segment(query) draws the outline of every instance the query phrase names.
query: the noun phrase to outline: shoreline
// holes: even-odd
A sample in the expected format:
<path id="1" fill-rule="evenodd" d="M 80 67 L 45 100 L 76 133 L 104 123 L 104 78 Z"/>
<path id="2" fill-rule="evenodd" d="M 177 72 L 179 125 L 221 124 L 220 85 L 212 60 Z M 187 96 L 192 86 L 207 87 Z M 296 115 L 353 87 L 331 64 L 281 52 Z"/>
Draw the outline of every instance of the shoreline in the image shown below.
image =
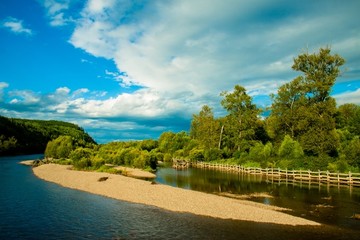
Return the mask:
<path id="1" fill-rule="evenodd" d="M 171 211 L 176 212 L 188 213 L 216 218 L 256 222 L 296 226 L 321 226 L 321 224 L 316 222 L 298 217 L 282 212 L 283 209 L 249 201 L 233 199 L 215 195 L 158 184 L 151 184 L 151 182 L 146 181 L 114 174 L 94 172 L 86 172 L 69 170 L 67 165 L 45 164 L 33 169 L 34 174 L 41 179 L 61 185 L 61 186 L 92 193 L 124 201 L 152 206 Z M 107 180 L 99 181 L 101 178 Z"/>

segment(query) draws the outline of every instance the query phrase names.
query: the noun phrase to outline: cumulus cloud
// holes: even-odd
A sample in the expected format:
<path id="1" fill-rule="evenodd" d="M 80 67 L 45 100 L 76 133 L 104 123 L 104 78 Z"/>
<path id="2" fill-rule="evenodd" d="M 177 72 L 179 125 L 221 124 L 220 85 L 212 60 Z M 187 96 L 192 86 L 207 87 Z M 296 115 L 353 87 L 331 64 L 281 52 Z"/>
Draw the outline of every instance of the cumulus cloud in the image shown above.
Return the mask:
<path id="1" fill-rule="evenodd" d="M 69 9 L 71 2 L 70 0 L 42 0 L 41 2 L 46 10 L 47 10 L 47 15 L 50 19 L 50 25 L 53 26 L 63 26 L 73 21 L 72 17 L 66 17 L 65 15 L 65 11 Z"/>
<path id="2" fill-rule="evenodd" d="M 150 1 L 140 7 L 128 1 L 89 1 L 82 13 L 82 17 L 77 22 L 76 28 L 70 40 L 73 45 L 94 55 L 114 60 L 120 72 L 127 73 L 123 78 L 126 83 L 136 83 L 161 92 L 170 92 L 189 91 L 198 95 L 216 91 L 229 90 L 237 83 L 252 88 L 260 84 L 276 87 L 274 82 L 290 81 L 295 74 L 291 70 L 292 59 L 309 44 L 313 50 L 330 43 L 335 47 L 348 40 L 349 36 L 342 33 L 345 26 L 354 26 L 353 20 L 346 17 L 346 13 L 338 14 L 339 8 L 327 8 L 321 12 L 313 10 L 319 4 L 315 3 L 311 6 L 299 5 L 282 1 L 277 4 L 271 4 L 264 1 L 215 1 L 210 4 L 206 1 L 180 1 L 164 2 Z M 356 48 L 351 48 L 353 52 L 343 52 L 352 56 L 360 53 Z M 331 28 L 332 35 L 327 35 Z M 333 49 L 341 51 L 345 48 Z M 268 88 L 263 90 L 268 93 Z M 359 33 L 354 32 L 358 37 Z"/>
<path id="3" fill-rule="evenodd" d="M 93 92 L 88 89 L 82 88 L 73 91 L 67 87 L 61 87 L 50 93 L 44 94 L 40 92 L 34 92 L 30 90 L 17 90 L 6 92 L 6 101 L 0 102 L 0 115 L 4 115 L 12 117 L 47 119 L 60 119 L 66 121 L 75 123 L 87 129 L 96 140 L 100 142 L 106 142 L 110 140 L 136 140 L 146 138 L 153 138 L 159 136 L 162 131 L 168 130 L 179 131 L 188 127 L 188 122 L 194 109 L 190 105 L 186 106 L 184 104 L 185 100 L 180 98 L 179 100 L 171 99 L 165 99 L 155 91 L 148 89 L 141 89 L 133 93 L 123 93 L 115 97 L 107 98 L 103 100 L 95 99 L 91 99 L 91 96 L 101 94 L 98 92 Z M 0 92 L 3 96 L 3 89 L 9 86 L 5 83 L 0 83 Z"/>
<path id="4" fill-rule="evenodd" d="M 358 90 L 353 91 L 349 91 L 339 94 L 333 95 L 333 96 L 336 100 L 338 105 L 341 105 L 347 103 L 353 103 L 359 105 L 360 105 L 360 88 L 356 89 Z"/>
<path id="5" fill-rule="evenodd" d="M 249 1 L 227 0 L 213 0 L 210 5 L 208 0 L 141 1 L 121 0 L 88 0 L 76 14 L 70 9 L 74 1 L 66 0 L 42 0 L 52 26 L 62 26 L 72 21 L 74 28 L 69 40 L 74 47 L 79 48 L 94 56 L 114 61 L 117 67 L 117 71 L 104 70 L 106 76 L 120 83 L 118 88 L 127 88 L 127 93 L 120 93 L 116 96 L 109 97 L 102 91 L 96 92 L 84 89 L 72 91 L 64 86 L 52 93 L 39 96 L 35 93 L 23 92 L 14 93 L 8 103 L 17 106 L 38 104 L 44 111 L 56 114 L 64 113 L 93 120 L 83 124 L 96 126 L 101 130 L 101 121 L 106 122 L 109 128 L 117 125 L 109 119 L 116 119 L 120 126 L 130 129 L 166 129 L 159 119 L 173 119 L 186 118 L 188 124 L 192 114 L 198 112 L 203 104 L 213 107 L 215 113 L 221 113 L 219 92 L 231 91 L 236 83 L 244 86 L 250 95 L 265 105 L 269 104 L 264 96 L 275 93 L 280 85 L 290 81 L 299 74 L 291 70 L 293 58 L 304 51 L 317 51 L 319 47 L 329 46 L 348 61 L 346 74 L 338 80 L 348 82 L 359 80 L 360 52 L 360 36 L 359 25 L 354 19 L 360 6 L 360 1 L 349 1 L 345 4 L 338 2 L 329 3 L 325 0 L 301 2 L 291 2 L 283 0 L 269 1 L 257 0 Z M 352 101 L 350 97 L 357 97 L 357 92 L 336 95 L 339 102 Z M 138 133 L 128 134 L 128 138 L 135 138 Z M 157 122 L 153 127 L 149 119 Z M 110 135 L 110 130 L 101 132 Z"/>
<path id="6" fill-rule="evenodd" d="M 112 97 L 101 100 L 97 99 L 92 99 L 90 96 L 95 94 L 105 96 L 105 93 L 91 92 L 89 89 L 83 88 L 72 91 L 66 87 L 60 87 L 52 93 L 44 94 L 38 92 L 34 92 L 30 90 L 14 90 L 7 93 L 8 103 L 8 108 L 22 108 L 23 111 L 30 111 L 47 112 L 74 114 L 78 116 L 94 118 L 103 118 L 126 117 L 134 118 L 138 117 L 143 118 L 166 117 L 180 113 L 188 117 L 191 116 L 193 108 L 189 105 L 185 106 L 185 101 L 180 95 L 178 99 L 166 99 L 157 92 L 150 89 L 141 89 L 132 93 L 122 93 L 115 97 Z M 9 86 L 4 83 L 0 84 L 1 93 L 3 96 L 3 88 Z M 183 98 L 190 97 L 185 94 Z M 185 107 L 188 111 L 184 112 Z"/>
<path id="7" fill-rule="evenodd" d="M 34 32 L 30 29 L 25 27 L 22 20 L 16 19 L 18 18 L 8 17 L 3 21 L 2 26 L 6 28 L 12 32 L 18 34 L 32 35 L 33 33 Z"/>

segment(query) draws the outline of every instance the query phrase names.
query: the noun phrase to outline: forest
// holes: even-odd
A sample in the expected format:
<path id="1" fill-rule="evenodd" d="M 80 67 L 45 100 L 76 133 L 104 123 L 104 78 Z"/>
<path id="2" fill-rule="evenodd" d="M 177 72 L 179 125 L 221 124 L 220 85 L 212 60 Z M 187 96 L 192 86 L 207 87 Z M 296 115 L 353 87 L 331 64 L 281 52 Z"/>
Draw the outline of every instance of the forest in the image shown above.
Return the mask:
<path id="1" fill-rule="evenodd" d="M 32 154 L 44 152 L 48 142 L 59 137 L 59 136 L 66 135 L 71 137 L 76 141 L 78 146 L 87 146 L 97 143 L 80 127 L 71 123 L 51 120 L 51 121 L 8 118 L 0 116 L 0 156 L 9 155 Z"/>
<path id="2" fill-rule="evenodd" d="M 156 140 L 149 139 L 141 141 L 127 142 L 114 142 L 100 145 L 80 146 L 74 142 L 71 137 L 62 136 L 49 142 L 45 152 L 46 157 L 60 158 L 79 169 L 95 169 L 106 170 L 105 164 L 125 165 L 148 169 L 155 169 L 158 161 L 170 162 L 174 159 L 180 159 L 192 161 L 212 161 L 256 167 L 278 167 L 284 169 L 297 169 L 326 170 L 344 172 L 349 171 L 360 172 L 360 106 L 353 104 L 345 104 L 337 107 L 335 99 L 331 96 L 331 92 L 337 78 L 341 73 L 340 67 L 344 65 L 345 61 L 342 57 L 336 54 L 331 54 L 331 48 L 320 48 L 318 52 L 301 54 L 294 59 L 292 69 L 299 72 L 299 76 L 290 82 L 280 86 L 276 94 L 271 95 L 272 105 L 267 109 L 260 109 L 252 101 L 245 88 L 239 85 L 235 86 L 232 92 L 224 92 L 220 94 L 222 98 L 221 104 L 228 115 L 220 117 L 215 117 L 211 107 L 207 105 L 203 106 L 199 113 L 193 115 L 189 132 L 165 132 Z M 271 113 L 266 117 L 262 114 L 265 110 Z"/>

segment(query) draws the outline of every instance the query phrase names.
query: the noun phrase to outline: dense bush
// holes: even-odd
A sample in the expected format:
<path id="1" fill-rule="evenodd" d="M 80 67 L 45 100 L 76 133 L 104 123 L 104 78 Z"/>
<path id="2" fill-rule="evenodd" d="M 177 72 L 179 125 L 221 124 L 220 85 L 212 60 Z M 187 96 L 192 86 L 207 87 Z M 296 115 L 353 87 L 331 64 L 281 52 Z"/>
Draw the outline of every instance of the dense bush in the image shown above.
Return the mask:
<path id="1" fill-rule="evenodd" d="M 48 142 L 48 143 L 45 150 L 45 157 L 59 159 L 64 158 L 68 158 L 70 154 L 74 149 L 75 148 L 73 139 L 69 136 L 60 136 L 54 140 Z"/>

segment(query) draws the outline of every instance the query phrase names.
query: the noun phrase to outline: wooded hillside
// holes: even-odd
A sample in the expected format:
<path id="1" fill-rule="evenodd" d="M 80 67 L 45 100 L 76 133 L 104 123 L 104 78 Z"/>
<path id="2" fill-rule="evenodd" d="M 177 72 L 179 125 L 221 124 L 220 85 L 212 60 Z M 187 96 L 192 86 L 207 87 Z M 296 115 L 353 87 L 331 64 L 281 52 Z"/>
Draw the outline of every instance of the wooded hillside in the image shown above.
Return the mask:
<path id="1" fill-rule="evenodd" d="M 13 155 L 24 154 L 43 153 L 49 141 L 57 138 L 62 135 L 69 136 L 73 138 L 77 142 L 79 146 L 85 146 L 89 144 L 96 144 L 96 142 L 80 127 L 74 124 L 66 122 L 50 120 L 50 121 L 8 118 L 0 116 L 0 155 Z"/>

